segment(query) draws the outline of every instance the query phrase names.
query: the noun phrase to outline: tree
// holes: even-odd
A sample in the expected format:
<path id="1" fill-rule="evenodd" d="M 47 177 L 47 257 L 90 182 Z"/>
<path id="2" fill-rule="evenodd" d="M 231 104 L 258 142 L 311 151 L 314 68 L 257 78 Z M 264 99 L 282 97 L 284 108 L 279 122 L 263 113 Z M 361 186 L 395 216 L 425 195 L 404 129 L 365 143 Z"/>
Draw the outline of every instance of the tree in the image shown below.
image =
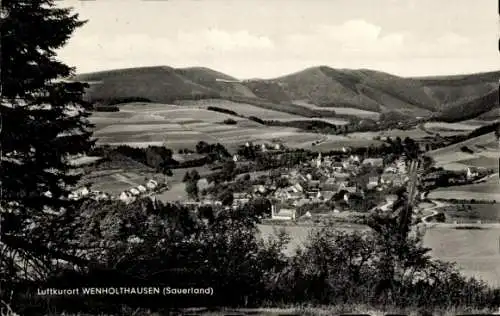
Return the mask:
<path id="1" fill-rule="evenodd" d="M 194 200 L 198 199 L 198 189 L 197 182 L 195 181 L 189 180 L 191 181 L 187 181 L 185 186 L 185 190 L 189 198 L 196 199 Z"/>
<path id="2" fill-rule="evenodd" d="M 64 259 L 78 265 L 85 264 L 86 261 L 71 254 L 72 247 L 69 242 L 73 230 L 67 225 L 75 216 L 75 202 L 66 198 L 82 175 L 69 172 L 72 168 L 69 162 L 72 156 L 88 152 L 94 144 L 91 140 L 91 125 L 87 119 L 92 106 L 82 100 L 86 84 L 61 80 L 70 77 L 74 70 L 56 59 L 56 50 L 65 45 L 73 31 L 84 24 L 70 9 L 56 8 L 54 0 L 4 0 L 2 4 L 2 19 L 1 28 L 2 38 L 1 83 L 2 99 L 0 110 L 2 121 L 0 144 L 2 152 L 0 172 L 3 193 L 1 201 L 1 255 L 3 259 L 0 268 L 3 288 L 12 288 L 14 282 L 32 277 L 39 272 L 37 278 L 42 278 L 55 269 L 51 259 Z M 46 210 L 58 211 L 65 210 L 61 216 L 47 215 Z M 20 262 L 28 263 L 31 267 L 28 271 L 19 269 Z M 14 261 L 12 257 L 15 252 L 19 257 Z M 3 290 L 1 295 L 10 294 Z"/>
<path id="3" fill-rule="evenodd" d="M 197 181 L 201 179 L 199 172 L 195 169 L 191 171 L 190 175 L 190 179 L 194 181 Z"/>
<path id="4" fill-rule="evenodd" d="M 182 182 L 187 182 L 191 181 L 191 173 L 188 171 L 187 170 L 183 178 Z"/>
<path id="5" fill-rule="evenodd" d="M 233 204 L 234 198 L 232 190 L 226 190 L 221 193 L 220 198 L 221 201 L 224 206 L 229 206 Z"/>

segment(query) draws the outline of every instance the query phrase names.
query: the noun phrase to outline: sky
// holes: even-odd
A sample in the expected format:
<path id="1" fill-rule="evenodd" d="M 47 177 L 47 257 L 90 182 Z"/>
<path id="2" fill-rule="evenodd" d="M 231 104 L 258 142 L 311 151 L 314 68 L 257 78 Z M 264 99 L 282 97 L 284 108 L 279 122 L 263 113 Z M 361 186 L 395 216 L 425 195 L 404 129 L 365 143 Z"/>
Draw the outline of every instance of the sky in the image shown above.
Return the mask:
<path id="1" fill-rule="evenodd" d="M 58 51 L 58 57 L 81 73 L 113 69 L 164 65 L 174 67 L 208 67 L 240 79 L 277 77 L 310 67 L 322 65 L 338 68 L 364 68 L 383 71 L 402 76 L 448 75 L 500 70 L 498 4 L 496 0 L 228 0 L 57 0 L 58 6 L 74 8 L 74 12 L 89 22 L 76 31 L 65 47 Z"/>

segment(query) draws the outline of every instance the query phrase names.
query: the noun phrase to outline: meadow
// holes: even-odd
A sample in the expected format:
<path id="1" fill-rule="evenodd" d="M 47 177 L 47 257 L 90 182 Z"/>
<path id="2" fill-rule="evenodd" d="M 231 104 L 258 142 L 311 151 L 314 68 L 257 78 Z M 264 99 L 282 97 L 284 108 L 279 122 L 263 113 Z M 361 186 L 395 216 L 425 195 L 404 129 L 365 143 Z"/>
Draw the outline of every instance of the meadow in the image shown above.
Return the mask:
<path id="1" fill-rule="evenodd" d="M 348 134 L 349 137 L 354 138 L 360 138 L 369 139 L 378 138 L 389 137 L 393 139 L 399 136 L 400 138 L 404 139 L 405 137 L 409 137 L 413 139 L 420 139 L 429 136 L 429 134 L 422 130 L 418 128 L 413 128 L 408 130 L 394 129 L 387 130 L 374 132 L 357 132 Z"/>
<path id="2" fill-rule="evenodd" d="M 358 117 L 362 119 L 367 119 L 378 120 L 380 116 L 380 113 L 349 107 L 321 107 L 310 103 L 306 101 L 293 101 L 294 104 L 309 108 L 313 110 L 328 111 L 333 111 L 338 114 L 343 115 L 347 115 L 354 116 Z"/>
<path id="3" fill-rule="evenodd" d="M 498 170 L 498 145 L 492 132 L 488 134 L 484 135 L 442 148 L 428 152 L 427 155 L 433 158 L 436 163 L 436 166 L 451 170 L 462 170 L 468 167 L 477 167 L 490 168 Z M 459 148 L 465 146 L 474 151 L 474 153 L 465 153 Z"/>
<path id="4" fill-rule="evenodd" d="M 500 229 L 496 228 L 488 228 L 477 230 L 461 230 L 450 228 L 435 227 L 427 230 L 424 237 L 424 245 L 428 247 L 432 248 L 431 255 L 445 261 L 457 263 L 462 273 L 467 276 L 479 278 L 494 286 L 500 286 L 500 249 L 499 247 Z"/>
<path id="5" fill-rule="evenodd" d="M 500 222 L 500 204 L 465 204 L 463 207 L 460 203 L 459 205 L 451 205 L 444 208 L 443 211 L 445 213 L 447 221 L 451 223 L 455 221 L 459 223 L 476 223 L 478 220 L 485 223 L 496 223 Z"/>
<path id="6" fill-rule="evenodd" d="M 496 200 L 500 202 L 500 183 L 497 175 L 490 178 L 485 182 L 458 186 L 446 187 L 439 188 L 431 192 L 428 197 L 432 199 L 434 198 L 447 199 L 465 199 L 488 200 Z"/>
<path id="7" fill-rule="evenodd" d="M 469 132 L 483 125 L 479 122 L 475 122 L 469 121 L 470 122 L 460 123 L 456 123 L 434 122 L 428 122 L 424 124 L 425 129 L 436 132 L 445 131 L 465 131 Z"/>
<path id="8" fill-rule="evenodd" d="M 288 128 L 264 126 L 250 120 L 228 114 L 192 107 L 170 105 L 133 103 L 122 106 L 123 112 L 95 112 L 89 120 L 96 125 L 94 136 L 98 139 L 98 143 L 111 145 L 126 144 L 132 146 L 165 145 L 173 149 L 192 148 L 200 141 L 215 143 L 219 142 L 232 148 L 246 141 L 265 141 L 278 140 L 292 147 L 298 147 L 320 140 L 322 135 L 311 133 L 303 133 L 294 128 Z M 229 118 L 234 120 L 238 123 L 231 126 L 222 122 Z M 285 113 L 277 112 L 284 116 L 294 117 Z M 258 108 L 259 112 L 266 111 Z"/>

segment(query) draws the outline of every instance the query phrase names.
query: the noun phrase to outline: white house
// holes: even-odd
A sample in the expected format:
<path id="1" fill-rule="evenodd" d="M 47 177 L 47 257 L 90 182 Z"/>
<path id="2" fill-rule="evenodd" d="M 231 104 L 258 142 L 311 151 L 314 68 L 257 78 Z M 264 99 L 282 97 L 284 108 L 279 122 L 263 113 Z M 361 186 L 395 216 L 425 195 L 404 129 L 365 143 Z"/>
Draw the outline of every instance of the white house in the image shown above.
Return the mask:
<path id="1" fill-rule="evenodd" d="M 140 184 L 137 188 L 138 191 L 142 193 L 143 193 L 147 192 L 147 188 L 145 186 L 141 185 Z"/>
<path id="2" fill-rule="evenodd" d="M 468 167 L 466 171 L 467 173 L 467 178 L 470 179 L 477 177 L 479 175 L 478 171 L 472 168 Z"/>
<path id="3" fill-rule="evenodd" d="M 151 190 L 154 190 L 158 186 L 157 182 L 153 180 L 150 180 L 146 183 L 146 187 Z"/>
<path id="4" fill-rule="evenodd" d="M 127 191 L 124 191 L 120 194 L 119 199 L 123 202 L 128 203 L 132 201 L 133 199 L 133 197 L 131 193 Z"/>
<path id="5" fill-rule="evenodd" d="M 233 161 L 236 162 L 238 161 L 238 157 L 235 153 L 235 155 L 233 155 Z M 248 148 L 248 145 L 247 146 Z"/>
<path id="6" fill-rule="evenodd" d="M 374 167 L 379 167 L 383 166 L 383 159 L 381 158 L 367 158 L 363 160 L 362 164 L 365 165 L 370 165 Z"/>
<path id="7" fill-rule="evenodd" d="M 296 218 L 296 210 L 294 209 L 286 209 L 284 208 L 282 209 L 273 204 L 271 208 L 271 218 L 274 220 L 295 220 Z"/>
<path id="8" fill-rule="evenodd" d="M 133 196 L 137 196 L 141 194 L 141 193 L 138 189 L 134 188 L 132 188 L 131 190 L 130 188 L 130 192 Z"/>
<path id="9" fill-rule="evenodd" d="M 351 155 L 349 158 L 349 160 L 353 162 L 358 162 L 359 164 L 360 160 L 360 159 L 358 155 Z"/>
<path id="10" fill-rule="evenodd" d="M 369 188 L 369 189 L 377 187 L 379 184 L 379 178 L 375 176 L 371 177 L 370 176 L 367 184 L 367 188 Z"/>

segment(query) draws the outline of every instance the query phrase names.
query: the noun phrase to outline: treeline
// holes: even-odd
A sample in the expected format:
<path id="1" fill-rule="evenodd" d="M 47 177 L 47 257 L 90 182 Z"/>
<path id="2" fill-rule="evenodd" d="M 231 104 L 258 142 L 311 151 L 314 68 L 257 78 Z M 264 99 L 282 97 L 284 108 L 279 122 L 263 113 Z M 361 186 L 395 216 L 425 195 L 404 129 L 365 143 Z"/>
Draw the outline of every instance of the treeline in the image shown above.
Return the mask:
<path id="1" fill-rule="evenodd" d="M 222 108 L 213 106 L 208 106 L 207 109 L 208 110 L 214 111 L 230 115 L 237 116 L 241 116 L 235 112 L 234 111 Z"/>
<path id="2" fill-rule="evenodd" d="M 488 112 L 499 106 L 499 92 L 498 88 L 481 97 L 472 99 L 469 97 L 452 104 L 447 105 L 444 110 L 436 116 L 436 120 L 451 123 L 465 120 L 474 118 L 486 112 Z"/>
<path id="3" fill-rule="evenodd" d="M 497 202 L 496 200 L 482 199 L 457 199 L 453 198 L 451 199 L 437 198 L 433 198 L 433 200 L 447 202 L 454 204 L 496 204 Z"/>
<path id="4" fill-rule="evenodd" d="M 138 162 L 155 169 L 158 172 L 169 174 L 171 169 L 181 168 L 198 167 L 219 161 L 224 161 L 231 157 L 231 156 L 225 147 L 219 143 L 215 144 L 209 144 L 201 140 L 196 146 L 196 153 L 204 156 L 202 157 L 179 162 L 173 158 L 173 151 L 167 147 L 159 146 L 150 146 L 143 148 L 132 147 L 127 145 L 113 146 L 102 146 L 92 149 L 89 154 L 106 157 L 112 156 L 112 153 L 117 153 Z"/>
<path id="5" fill-rule="evenodd" d="M 168 170 L 178 166 L 180 164 L 172 158 L 173 152 L 169 149 L 165 147 L 155 146 L 149 146 L 145 148 L 136 148 L 125 145 L 120 145 L 113 150 L 136 161 L 153 168 L 158 171 L 166 173 Z"/>
<path id="6" fill-rule="evenodd" d="M 483 126 L 481 126 L 475 129 L 467 134 L 463 135 L 455 135 L 445 138 L 450 141 L 447 145 L 447 146 L 459 143 L 474 138 L 485 135 L 491 133 L 495 133 L 495 136 L 498 137 L 500 136 L 500 122 L 497 122 Z"/>
<path id="7" fill-rule="evenodd" d="M 331 227 L 323 227 L 313 231 L 301 250 L 288 256 L 283 253 L 290 237 L 283 232 L 268 240 L 258 238 L 259 211 L 270 206 L 262 202 L 231 211 L 204 206 L 197 213 L 176 204 L 155 203 L 147 198 L 127 205 L 117 201 L 102 202 L 82 201 L 77 219 L 58 229 L 71 238 L 74 252 L 84 251 L 84 257 L 68 256 L 66 265 L 62 264 L 34 283 L 17 283 L 15 279 L 1 281 L 3 286 L 16 291 L 11 307 L 22 315 L 44 313 L 48 310 L 70 313 L 122 313 L 124 309 L 136 310 L 141 308 L 166 313 L 174 308 L 204 306 L 249 307 L 285 305 L 335 305 L 358 304 L 386 310 L 390 308 L 424 309 L 430 312 L 442 308 L 464 307 L 473 308 L 497 308 L 500 298 L 500 291 L 488 288 L 483 282 L 463 277 L 453 265 L 429 258 L 427 249 L 420 247 L 420 236 L 402 239 L 397 219 L 378 213 L 373 214 L 363 222 L 372 229 L 365 232 L 346 233 Z M 50 287 L 63 289 L 83 287 L 128 287 L 213 288 L 213 295 L 120 295 L 88 296 L 80 295 L 47 297 L 36 295 L 38 289 Z"/>

